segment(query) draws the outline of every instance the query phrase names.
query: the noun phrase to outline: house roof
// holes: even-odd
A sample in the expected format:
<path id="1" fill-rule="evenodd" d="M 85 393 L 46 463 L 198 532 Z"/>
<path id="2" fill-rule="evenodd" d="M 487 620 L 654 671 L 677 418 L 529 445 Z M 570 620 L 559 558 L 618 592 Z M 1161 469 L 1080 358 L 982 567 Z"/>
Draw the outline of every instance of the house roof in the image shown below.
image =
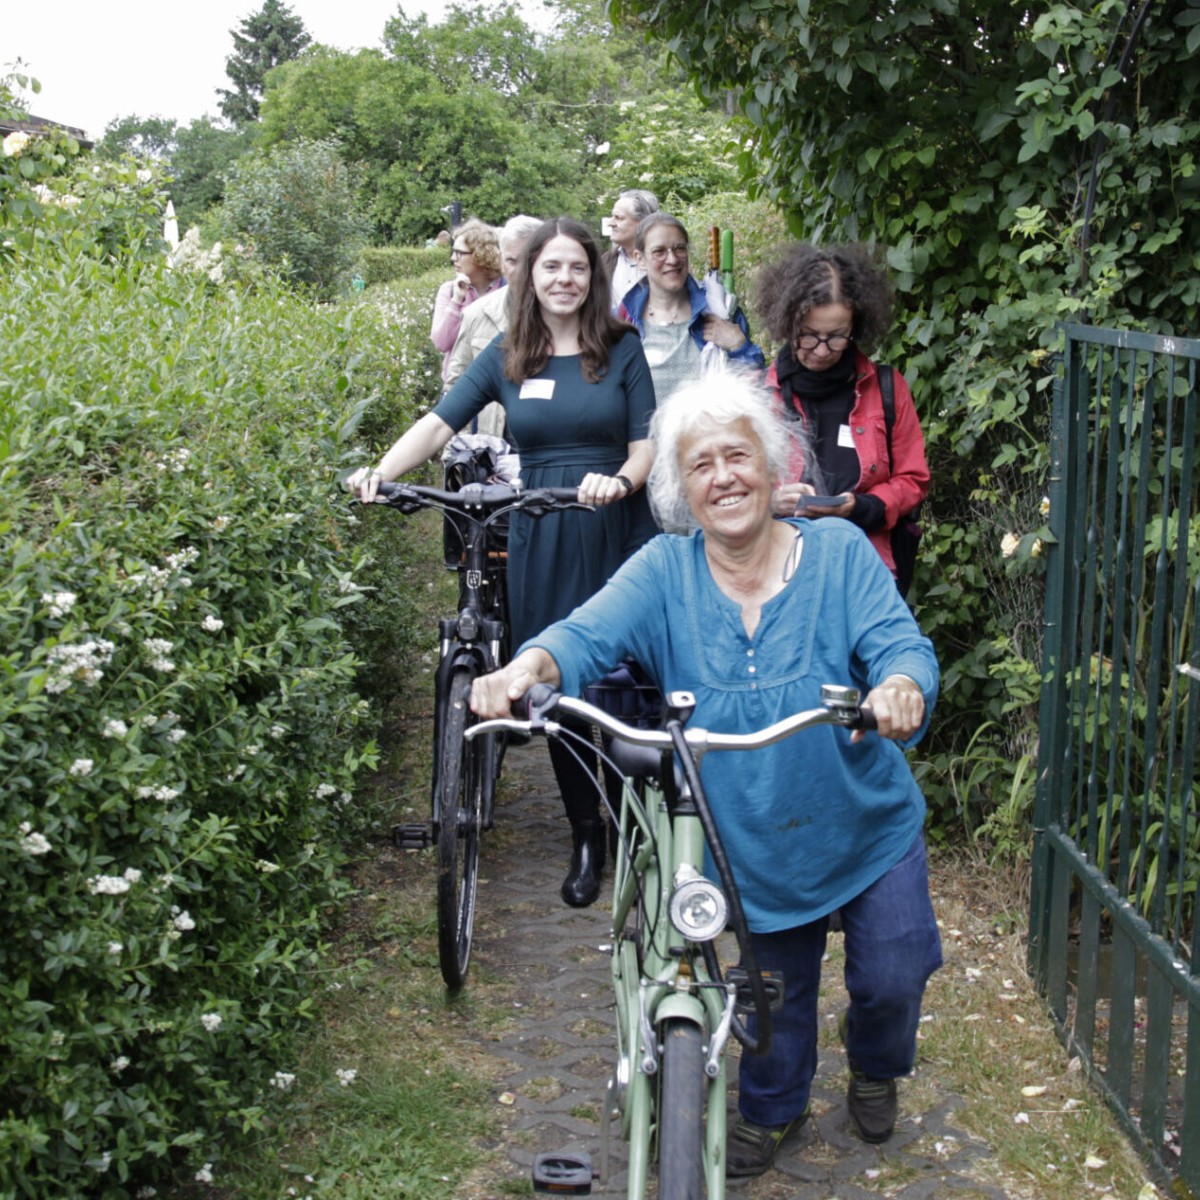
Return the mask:
<path id="1" fill-rule="evenodd" d="M 76 140 L 85 149 L 92 149 L 95 143 L 86 136 L 86 130 L 30 114 L 18 118 L 0 119 L 0 137 L 6 136 L 10 133 L 18 131 L 34 134 L 42 134 L 55 130 L 63 132 Z"/>

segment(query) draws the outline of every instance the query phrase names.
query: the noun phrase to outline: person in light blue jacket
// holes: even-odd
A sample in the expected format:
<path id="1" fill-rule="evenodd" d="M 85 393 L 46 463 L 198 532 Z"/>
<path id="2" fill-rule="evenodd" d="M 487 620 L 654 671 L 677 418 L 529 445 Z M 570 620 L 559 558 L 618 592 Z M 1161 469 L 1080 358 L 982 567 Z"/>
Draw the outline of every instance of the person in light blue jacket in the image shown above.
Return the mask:
<path id="1" fill-rule="evenodd" d="M 511 702 L 539 681 L 576 695 L 616 660 L 636 658 L 661 689 L 694 692 L 694 725 L 723 732 L 749 732 L 819 703 L 822 683 L 858 686 L 878 721 L 878 736 L 826 725 L 745 756 L 712 754 L 703 760 L 702 775 L 742 897 L 760 966 L 783 973 L 786 1002 L 774 1021 L 771 1054 L 740 1059 L 739 1118 L 728 1138 L 727 1173 L 761 1174 L 807 1118 L 817 1059 L 817 1000 L 830 913 L 841 909 L 850 1002 L 841 1027 L 849 1061 L 848 1114 L 859 1136 L 872 1143 L 890 1138 L 897 1118 L 897 1079 L 912 1070 L 924 985 L 943 960 L 929 894 L 923 834 L 925 801 L 903 754 L 927 729 L 940 679 L 936 658 L 865 534 L 850 523 L 773 517 L 771 494 L 785 476 L 791 435 L 756 382 L 728 371 L 684 386 L 657 410 L 650 430 L 657 452 L 649 483 L 652 508 L 667 533 L 648 543 L 590 600 L 525 643 L 509 666 L 476 682 L 472 707 L 483 716 L 507 715 Z"/>

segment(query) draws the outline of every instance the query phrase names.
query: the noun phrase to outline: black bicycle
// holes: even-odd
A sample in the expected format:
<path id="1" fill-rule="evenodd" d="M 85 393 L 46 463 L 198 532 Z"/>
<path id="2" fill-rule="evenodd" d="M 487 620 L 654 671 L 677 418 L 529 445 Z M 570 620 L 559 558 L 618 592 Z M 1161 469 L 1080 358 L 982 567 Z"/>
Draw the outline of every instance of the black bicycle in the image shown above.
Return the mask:
<path id="1" fill-rule="evenodd" d="M 393 843 L 406 850 L 436 846 L 439 963 L 446 986 L 458 990 L 466 980 L 473 936 L 481 833 L 493 827 L 495 790 L 508 738 L 495 732 L 468 742 L 464 733 L 476 722 L 469 706 L 472 681 L 506 664 L 509 654 L 506 578 L 508 518 L 516 511 L 533 518 L 570 508 L 590 509 L 577 500 L 577 489 L 521 489 L 498 483 L 468 483 L 456 491 L 395 483 L 380 486 L 378 502 L 406 514 L 434 508 L 445 514 L 445 561 L 459 570 L 458 612 L 439 621 L 439 661 L 435 677 L 434 740 L 431 813 L 429 822 L 398 824 L 393 829 Z"/>

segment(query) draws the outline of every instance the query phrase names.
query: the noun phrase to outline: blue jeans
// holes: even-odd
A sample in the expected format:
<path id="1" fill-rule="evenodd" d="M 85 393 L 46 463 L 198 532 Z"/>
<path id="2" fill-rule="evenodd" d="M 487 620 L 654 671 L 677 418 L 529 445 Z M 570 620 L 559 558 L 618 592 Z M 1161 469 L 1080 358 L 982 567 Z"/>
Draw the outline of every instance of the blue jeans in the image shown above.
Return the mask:
<path id="1" fill-rule="evenodd" d="M 904 857 L 869 888 L 841 908 L 845 947 L 845 982 L 850 998 L 847 1039 L 849 1056 L 856 1070 L 876 1079 L 891 1079 L 910 1073 L 914 1061 L 921 1002 L 928 977 L 942 964 L 940 939 L 930 899 L 923 834 L 919 835 Z M 821 964 L 826 944 L 828 916 L 785 931 L 751 935 L 759 967 L 783 972 L 785 987 L 784 1006 L 773 1015 L 771 1047 L 765 1056 L 741 1055 L 738 1109 L 747 1120 L 762 1125 L 781 1125 L 805 1112 L 817 1065 L 818 1001 Z"/>

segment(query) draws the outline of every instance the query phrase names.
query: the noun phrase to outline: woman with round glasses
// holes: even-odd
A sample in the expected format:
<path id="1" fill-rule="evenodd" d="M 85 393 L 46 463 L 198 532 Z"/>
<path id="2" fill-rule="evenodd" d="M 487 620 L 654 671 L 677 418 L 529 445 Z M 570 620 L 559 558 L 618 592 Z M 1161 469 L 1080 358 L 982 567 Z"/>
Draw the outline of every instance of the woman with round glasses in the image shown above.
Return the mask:
<path id="1" fill-rule="evenodd" d="M 806 243 L 790 246 L 779 260 L 761 270 L 757 278 L 757 309 L 772 337 L 784 343 L 766 377 L 785 415 L 801 423 L 813 447 L 808 461 L 794 453 L 787 480 L 775 493 L 775 514 L 789 517 L 800 510 L 804 495 L 836 498 L 832 504 L 803 504 L 805 517 L 841 516 L 863 529 L 892 573 L 897 574 L 890 536 L 898 521 L 926 498 L 930 482 L 922 432 L 908 385 L 898 371 L 893 371 L 894 418 L 889 432 L 878 368 L 869 356 L 892 325 L 893 293 L 888 278 L 866 247 L 854 244 L 819 248 Z"/>
<path id="2" fill-rule="evenodd" d="M 451 263 L 455 271 L 455 278 L 443 284 L 437 292 L 431 329 L 431 338 L 436 348 L 443 353 L 442 377 L 445 382 L 449 358 L 458 335 L 464 309 L 482 295 L 502 285 L 501 262 L 497 231 L 480 220 L 471 218 L 456 229 L 452 240 Z"/>
<path id="3" fill-rule="evenodd" d="M 677 218 L 658 211 L 640 221 L 635 240 L 636 251 L 647 274 L 623 297 L 618 316 L 634 325 L 641 336 L 654 383 L 657 404 L 662 404 L 679 385 L 700 378 L 705 347 L 709 345 L 726 352 L 718 357 L 759 370 L 765 365 L 762 350 L 750 340 L 746 316 L 737 308 L 729 319 L 712 312 L 706 291 L 690 274 L 689 241 L 686 229 Z"/>

